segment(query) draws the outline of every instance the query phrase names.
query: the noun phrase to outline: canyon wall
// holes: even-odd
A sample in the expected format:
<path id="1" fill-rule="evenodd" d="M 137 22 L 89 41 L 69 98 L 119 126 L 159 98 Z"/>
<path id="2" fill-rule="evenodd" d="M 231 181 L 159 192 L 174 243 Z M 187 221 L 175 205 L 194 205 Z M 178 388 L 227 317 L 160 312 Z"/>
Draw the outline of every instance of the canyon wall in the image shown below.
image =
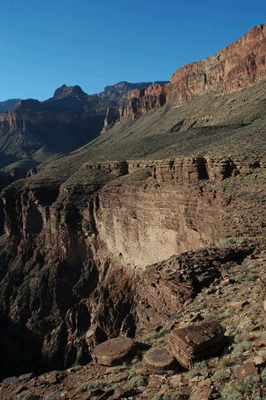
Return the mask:
<path id="1" fill-rule="evenodd" d="M 36 183 L 37 176 L 26 180 L 17 181 L 3 191 L 6 217 L 5 225 L 7 240 L 1 245 L 0 315 L 2 322 L 0 335 L 5 346 L 0 344 L 6 375 L 66 368 L 76 363 L 87 363 L 94 346 L 107 338 L 123 334 L 134 336 L 136 325 L 135 288 L 137 276 L 148 264 L 162 260 L 180 252 L 207 246 L 214 243 L 219 216 L 225 206 L 222 197 L 211 192 L 205 192 L 196 188 L 158 185 L 153 179 L 148 183 L 131 183 L 120 185 L 115 179 L 101 188 L 88 190 L 87 186 L 61 184 L 51 182 L 45 186 Z M 98 171 L 82 170 L 90 177 Z M 109 177 L 113 174 L 101 172 Z"/>
<path id="2" fill-rule="evenodd" d="M 214 55 L 199 61 L 184 66 L 180 68 L 172 75 L 170 83 L 163 85 L 153 85 L 146 89 L 140 90 L 134 90 L 129 93 L 127 102 L 120 112 L 120 117 L 136 119 L 146 112 L 153 108 L 160 108 L 167 101 L 171 101 L 172 106 L 178 105 L 209 92 L 214 92 L 220 95 L 227 93 L 236 92 L 247 86 L 266 79 L 266 23 L 253 28 L 237 41 L 226 47 Z"/>
<path id="3" fill-rule="evenodd" d="M 217 191 L 202 183 L 207 180 L 219 181 L 235 174 L 248 174 L 265 167 L 261 159 L 256 163 L 245 160 L 239 161 L 198 158 L 184 158 L 173 160 L 141 161 L 137 160 L 83 165 L 74 179 L 60 181 L 56 174 L 47 178 L 45 171 L 25 180 L 16 181 L 4 190 L 6 240 L 0 242 L 1 251 L 0 292 L 0 316 L 2 323 L 0 329 L 0 349 L 5 367 L 6 376 L 33 371 L 37 372 L 68 367 L 76 363 L 89 362 L 92 349 L 103 340 L 123 334 L 134 337 L 135 330 L 154 323 L 163 323 L 164 318 L 178 310 L 205 285 L 220 276 L 212 261 L 197 270 L 194 266 L 195 260 L 191 254 L 190 278 L 184 283 L 180 277 L 186 274 L 184 268 L 188 261 L 180 261 L 181 271 L 177 271 L 178 262 L 175 255 L 194 250 L 203 249 L 216 243 L 226 210 L 231 201 L 223 191 Z M 173 263 L 176 272 L 175 281 L 161 270 L 163 265 L 170 268 Z M 158 304 L 158 293 L 164 304 Z"/>

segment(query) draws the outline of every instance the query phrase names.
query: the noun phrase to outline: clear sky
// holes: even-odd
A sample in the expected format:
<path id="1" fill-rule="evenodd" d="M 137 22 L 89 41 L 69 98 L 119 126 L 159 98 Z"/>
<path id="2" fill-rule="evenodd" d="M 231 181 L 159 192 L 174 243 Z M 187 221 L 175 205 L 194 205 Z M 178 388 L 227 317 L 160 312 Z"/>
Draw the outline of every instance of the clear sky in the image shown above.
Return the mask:
<path id="1" fill-rule="evenodd" d="M 53 96 L 54 90 L 64 84 L 68 86 L 79 85 L 88 94 L 100 93 L 108 85 L 112 85 L 120 81 L 139 82 L 162 80 L 170 80 L 171 76 L 179 67 L 212 55 L 244 35 L 250 28 L 266 22 L 266 0 L 249 1 L 227 0 L 220 1 L 194 0 L 20 0 L 0 0 L 1 25 L 0 23 L 1 40 L 0 101 L 16 98 L 45 100 Z"/>

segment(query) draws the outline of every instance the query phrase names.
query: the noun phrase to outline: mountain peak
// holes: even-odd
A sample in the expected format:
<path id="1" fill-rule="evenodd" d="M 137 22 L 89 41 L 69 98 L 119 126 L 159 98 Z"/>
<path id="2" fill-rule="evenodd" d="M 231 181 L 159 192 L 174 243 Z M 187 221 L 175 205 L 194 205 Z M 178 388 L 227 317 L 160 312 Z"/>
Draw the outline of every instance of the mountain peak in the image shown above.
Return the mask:
<path id="1" fill-rule="evenodd" d="M 57 99 L 56 100 L 60 99 L 64 97 L 69 97 L 67 96 L 75 97 L 79 99 L 86 97 L 87 95 L 81 88 L 81 87 L 77 85 L 73 86 L 66 86 L 64 83 L 60 88 L 56 89 L 56 90 L 54 93 L 53 99 Z"/>

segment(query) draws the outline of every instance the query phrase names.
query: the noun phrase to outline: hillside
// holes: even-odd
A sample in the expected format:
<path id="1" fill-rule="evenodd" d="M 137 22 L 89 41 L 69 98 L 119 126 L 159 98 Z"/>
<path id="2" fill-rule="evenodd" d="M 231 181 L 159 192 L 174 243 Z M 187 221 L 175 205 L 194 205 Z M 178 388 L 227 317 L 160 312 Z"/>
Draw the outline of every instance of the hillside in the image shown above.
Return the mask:
<path id="1" fill-rule="evenodd" d="M 5 235 L 1 236 L 0 271 L 0 346 L 3 383 L 0 387 L 2 398 L 70 399 L 183 399 L 265 399 L 266 353 L 265 309 L 266 289 L 265 279 L 266 175 L 266 103 L 265 24 L 251 30 L 242 38 L 213 56 L 178 70 L 166 85 L 154 84 L 145 89 L 133 89 L 128 95 L 127 103 L 120 108 L 120 115 L 93 140 L 68 154 L 43 162 L 29 178 L 15 181 L 2 191 L 5 213 Z M 62 86 L 44 106 L 54 110 L 61 104 L 66 108 L 78 104 L 87 107 L 88 99 L 79 88 Z M 40 110 L 39 101 L 29 102 L 31 109 Z M 119 345 L 108 341 L 119 337 Z"/>

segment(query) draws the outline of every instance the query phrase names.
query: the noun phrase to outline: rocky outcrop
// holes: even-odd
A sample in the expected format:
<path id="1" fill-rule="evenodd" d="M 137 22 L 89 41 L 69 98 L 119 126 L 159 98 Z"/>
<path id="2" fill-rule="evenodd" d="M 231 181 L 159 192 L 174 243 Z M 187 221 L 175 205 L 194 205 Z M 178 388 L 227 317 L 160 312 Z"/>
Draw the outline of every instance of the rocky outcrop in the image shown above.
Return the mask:
<path id="1" fill-rule="evenodd" d="M 116 108 L 115 108 L 111 107 L 113 108 L 108 108 L 106 114 L 104 121 L 104 126 L 101 132 L 102 133 L 106 132 L 109 128 L 110 129 L 119 118 L 119 110 Z"/>
<path id="2" fill-rule="evenodd" d="M 203 249 L 193 252 L 193 254 L 187 252 L 179 256 L 173 256 L 166 260 L 147 266 L 144 271 L 139 271 L 138 283 L 136 286 L 136 320 L 138 329 L 149 329 L 160 326 L 164 326 L 170 320 L 178 319 L 183 308 L 188 304 L 206 287 L 209 287 L 212 283 L 221 279 L 225 272 L 221 267 L 222 263 L 235 261 L 240 262 L 251 250 L 240 247 L 237 251 L 230 249 L 217 250 L 213 253 Z"/>
<path id="3" fill-rule="evenodd" d="M 145 89 L 135 89 L 129 92 L 127 102 L 125 106 L 120 108 L 120 118 L 125 118 L 136 119 L 147 112 L 154 108 L 160 108 L 165 104 L 167 96 L 168 89 L 167 85 L 156 84 L 152 84 L 151 86 Z"/>
<path id="4" fill-rule="evenodd" d="M 253 28 L 237 41 L 219 51 L 217 54 L 197 62 L 182 67 L 172 75 L 171 80 L 169 97 L 173 98 L 175 104 L 179 104 L 192 98 L 210 91 L 215 91 L 220 94 L 237 91 L 249 85 L 260 81 L 266 78 L 266 46 L 266 23 Z"/>
<path id="5" fill-rule="evenodd" d="M 247 86 L 252 85 L 266 78 L 266 23 L 253 28 L 237 41 L 224 48 L 216 54 L 200 61 L 191 63 L 180 68 L 172 75 L 170 83 L 163 85 L 153 85 L 144 90 L 134 90 L 129 93 L 127 103 L 121 111 L 121 117 L 125 117 L 133 119 L 139 118 L 143 114 L 153 108 L 160 108 L 166 101 L 170 101 L 172 106 L 178 105 L 209 92 L 214 92 L 219 95 L 227 93 L 237 92 Z"/>
<path id="6" fill-rule="evenodd" d="M 258 168 L 266 168 L 265 160 L 259 156 L 255 157 L 243 156 L 233 156 L 229 158 L 199 157 L 187 157 L 164 160 L 130 160 L 95 163 L 85 163 L 81 168 L 85 170 L 100 170 L 104 172 L 109 173 L 117 177 L 129 174 L 141 169 L 146 169 L 151 171 L 153 179 L 159 183 L 168 182 L 179 182 L 185 184 L 197 183 L 202 180 L 207 180 L 219 182 L 227 178 L 236 176 L 240 174 L 244 176 L 252 173 Z"/>
<path id="7" fill-rule="evenodd" d="M 136 89 L 144 89 L 152 85 L 153 83 L 154 82 L 152 82 L 130 83 L 125 81 L 123 81 L 110 86 L 105 86 L 104 91 L 98 94 L 99 97 L 109 99 L 107 100 L 111 101 L 118 106 L 121 106 L 125 104 L 127 100 L 128 96 L 128 92 L 133 90 Z M 167 81 L 156 81 L 155 83 L 163 85 L 167 83 Z"/>

